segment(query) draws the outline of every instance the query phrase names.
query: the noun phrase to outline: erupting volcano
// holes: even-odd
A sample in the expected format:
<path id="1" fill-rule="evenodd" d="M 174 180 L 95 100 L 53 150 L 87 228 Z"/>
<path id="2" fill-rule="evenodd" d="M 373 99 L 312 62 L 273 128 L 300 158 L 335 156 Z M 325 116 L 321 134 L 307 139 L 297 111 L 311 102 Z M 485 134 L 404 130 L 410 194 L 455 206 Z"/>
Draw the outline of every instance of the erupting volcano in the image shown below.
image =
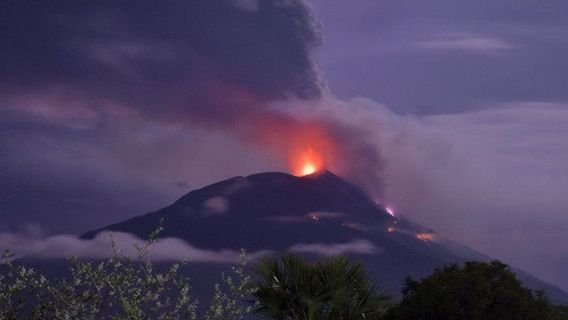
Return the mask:
<path id="1" fill-rule="evenodd" d="M 291 130 L 284 130 L 282 135 L 275 141 L 270 141 L 282 146 L 287 158 L 289 172 L 295 176 L 300 177 L 309 175 L 331 169 L 338 170 L 338 164 L 336 160 L 346 152 L 340 141 L 337 140 L 331 132 L 330 126 L 324 123 L 316 122 L 295 122 L 288 127 L 294 128 Z"/>
<path id="2" fill-rule="evenodd" d="M 253 256 L 291 252 L 304 254 L 316 258 L 336 254 L 350 256 L 364 263 L 378 282 L 395 295 L 399 291 L 404 278 L 409 275 L 418 278 L 430 274 L 434 268 L 450 263 L 471 260 L 490 260 L 491 258 L 439 236 L 432 230 L 416 223 L 377 202 L 360 188 L 326 169 L 324 159 L 328 160 L 327 156 L 314 147 L 299 151 L 291 169 L 297 176 L 279 172 L 268 172 L 231 178 L 190 192 L 168 207 L 84 234 L 82 239 L 92 239 L 103 231 L 122 232 L 145 238 L 163 222 L 164 231 L 161 237 L 182 240 L 197 248 L 222 252 L 237 251 L 244 248 Z M 525 284 L 537 289 L 546 289 L 550 297 L 559 301 L 568 301 L 568 295 L 557 288 L 518 271 Z M 216 263 L 203 264 L 201 272 L 211 272 Z M 209 277 L 202 277 L 204 288 L 218 272 Z M 308 178 L 303 176 L 312 173 Z"/>

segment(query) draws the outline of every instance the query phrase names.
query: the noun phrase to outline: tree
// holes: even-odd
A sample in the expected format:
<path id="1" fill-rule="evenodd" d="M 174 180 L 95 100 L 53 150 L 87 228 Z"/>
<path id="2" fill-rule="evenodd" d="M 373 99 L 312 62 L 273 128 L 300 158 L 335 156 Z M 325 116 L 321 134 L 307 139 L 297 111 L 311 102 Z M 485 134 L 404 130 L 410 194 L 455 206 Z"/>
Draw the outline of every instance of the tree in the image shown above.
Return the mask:
<path id="1" fill-rule="evenodd" d="M 80 319 L 145 320 L 149 319 L 170 320 L 240 320 L 250 313 L 252 306 L 244 301 L 252 289 L 250 276 L 246 273 L 247 263 L 246 253 L 242 250 L 240 264 L 233 267 L 230 274 L 222 274 L 221 282 L 215 285 L 214 295 L 204 314 L 198 313 L 198 301 L 192 297 L 189 279 L 178 272 L 185 262 L 174 263 L 165 271 L 160 271 L 148 256 L 149 249 L 164 228 L 160 227 L 149 236 L 149 240 L 143 245 L 135 245 L 139 256 L 134 259 L 121 254 L 113 241 L 112 255 L 110 259 L 99 261 L 85 261 L 71 257 L 68 261 L 71 274 L 69 278 L 57 279 L 48 279 L 34 270 L 11 262 L 13 255 L 7 252 L 0 256 L 0 320 L 31 319 L 52 319 L 57 320 Z"/>
<path id="2" fill-rule="evenodd" d="M 350 263 L 345 257 L 335 257 L 312 264 L 297 256 L 285 255 L 280 260 L 273 258 L 267 258 L 254 265 L 253 269 L 260 277 L 255 286 L 256 290 L 253 294 L 259 305 L 255 311 L 269 318 L 278 319 L 312 320 L 319 319 L 347 320 L 364 319 L 379 319 L 386 312 L 390 305 L 391 297 L 381 293 L 375 285 L 371 283 L 371 278 L 360 263 Z"/>
<path id="3" fill-rule="evenodd" d="M 415 281 L 411 277 L 406 279 L 401 303 L 390 311 L 387 318 L 391 320 L 411 319 L 416 320 L 437 320 L 441 319 L 464 320 L 514 320 L 531 320 L 566 319 L 561 314 L 561 309 L 552 306 L 542 291 L 534 292 L 522 286 L 520 282 L 508 266 L 498 261 L 494 261 L 490 263 L 476 262 L 467 262 L 462 266 L 454 264 L 438 269 L 430 276 L 419 281 Z"/>

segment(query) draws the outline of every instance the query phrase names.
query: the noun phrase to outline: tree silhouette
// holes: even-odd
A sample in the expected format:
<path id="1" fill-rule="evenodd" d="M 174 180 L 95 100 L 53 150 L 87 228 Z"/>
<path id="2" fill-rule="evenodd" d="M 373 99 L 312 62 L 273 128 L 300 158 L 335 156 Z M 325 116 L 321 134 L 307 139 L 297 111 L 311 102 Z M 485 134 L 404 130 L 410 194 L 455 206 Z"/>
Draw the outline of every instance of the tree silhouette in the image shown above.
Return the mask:
<path id="1" fill-rule="evenodd" d="M 345 257 L 335 257 L 312 264 L 297 256 L 285 255 L 280 260 L 273 258 L 267 258 L 253 266 L 253 270 L 260 276 L 260 280 L 255 284 L 256 290 L 254 294 L 260 307 L 255 310 L 268 318 L 277 319 L 295 319 L 300 320 L 331 319 L 336 320 L 379 319 L 388 309 L 391 302 L 390 296 L 382 294 L 372 282 L 370 276 L 364 269 L 363 265 L 359 263 L 350 263 Z"/>
<path id="2" fill-rule="evenodd" d="M 392 309 L 387 318 L 391 320 L 411 319 L 416 320 L 437 320 L 441 319 L 464 320 L 537 320 L 568 319 L 561 315 L 561 309 L 551 305 L 542 291 L 534 292 L 522 286 L 514 273 L 510 271 L 508 266 L 498 261 L 494 261 L 490 263 L 476 262 L 468 262 L 463 266 L 453 264 L 436 270 L 432 275 L 419 281 L 407 277 L 403 291 L 403 298 L 400 304 Z"/>

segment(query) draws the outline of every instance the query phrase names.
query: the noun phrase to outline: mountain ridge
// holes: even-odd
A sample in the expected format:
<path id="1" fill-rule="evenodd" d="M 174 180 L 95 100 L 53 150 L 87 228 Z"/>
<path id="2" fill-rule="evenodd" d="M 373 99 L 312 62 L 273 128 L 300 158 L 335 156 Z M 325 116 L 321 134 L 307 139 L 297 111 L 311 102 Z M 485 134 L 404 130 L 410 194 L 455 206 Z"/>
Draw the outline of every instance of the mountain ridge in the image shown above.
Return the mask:
<path id="1" fill-rule="evenodd" d="M 147 237 L 164 220 L 164 237 L 179 238 L 198 248 L 214 250 L 236 250 L 245 249 L 249 252 L 266 251 L 277 252 L 294 251 L 314 257 L 326 255 L 321 253 L 334 248 L 343 248 L 345 254 L 365 263 L 377 280 L 393 291 L 399 291 L 404 278 L 409 275 L 417 278 L 426 276 L 436 268 L 449 263 L 461 263 L 467 260 L 492 260 L 488 256 L 440 236 L 430 229 L 399 215 L 393 215 L 383 206 L 367 195 L 363 190 L 329 171 L 322 171 L 311 175 L 300 177 L 280 172 L 267 172 L 229 178 L 189 192 L 181 197 L 171 205 L 159 210 L 85 233 L 81 237 L 89 240 L 101 231 L 117 231 L 130 233 L 142 238 Z M 568 293 L 531 275 L 515 269 L 526 285 L 534 289 L 545 289 L 553 301 L 568 303 Z"/>

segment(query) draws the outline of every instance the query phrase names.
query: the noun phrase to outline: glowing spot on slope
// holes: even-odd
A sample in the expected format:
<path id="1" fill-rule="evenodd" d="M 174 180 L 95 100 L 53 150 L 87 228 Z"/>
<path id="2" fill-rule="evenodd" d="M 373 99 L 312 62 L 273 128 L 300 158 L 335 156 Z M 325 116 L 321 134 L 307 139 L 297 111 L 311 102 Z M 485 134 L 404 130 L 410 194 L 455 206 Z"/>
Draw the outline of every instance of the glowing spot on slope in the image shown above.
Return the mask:
<path id="1" fill-rule="evenodd" d="M 427 242 L 430 241 L 434 240 L 434 234 L 432 233 L 418 233 L 417 235 L 416 233 L 416 238 L 419 240 Z"/>

